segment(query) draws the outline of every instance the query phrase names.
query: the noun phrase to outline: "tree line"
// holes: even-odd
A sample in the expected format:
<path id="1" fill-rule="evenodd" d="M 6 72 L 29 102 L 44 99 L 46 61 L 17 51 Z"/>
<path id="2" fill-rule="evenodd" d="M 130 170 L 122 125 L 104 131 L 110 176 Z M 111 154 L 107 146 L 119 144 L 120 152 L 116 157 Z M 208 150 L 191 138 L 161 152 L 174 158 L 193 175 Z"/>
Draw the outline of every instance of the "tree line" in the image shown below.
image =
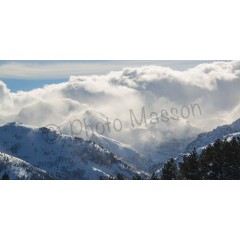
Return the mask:
<path id="1" fill-rule="evenodd" d="M 180 162 L 176 162 L 176 160 L 172 159 L 165 163 L 164 167 L 162 169 L 162 173 L 160 179 L 167 180 L 240 180 L 240 137 L 234 138 L 230 141 L 224 140 L 218 140 L 213 144 L 208 145 L 199 155 L 195 149 L 189 154 L 183 156 L 183 160 Z"/>
<path id="2" fill-rule="evenodd" d="M 238 137 L 229 141 L 225 140 L 218 140 L 214 143 L 209 145 L 205 148 L 198 154 L 195 147 L 191 153 L 183 155 L 182 161 L 177 161 L 172 158 L 163 165 L 160 176 L 154 172 L 149 179 L 152 180 L 240 180 L 240 138 Z M 119 174 L 115 177 L 109 176 L 109 180 L 124 180 L 123 175 Z M 133 177 L 133 180 L 144 180 L 141 176 L 137 175 Z"/>

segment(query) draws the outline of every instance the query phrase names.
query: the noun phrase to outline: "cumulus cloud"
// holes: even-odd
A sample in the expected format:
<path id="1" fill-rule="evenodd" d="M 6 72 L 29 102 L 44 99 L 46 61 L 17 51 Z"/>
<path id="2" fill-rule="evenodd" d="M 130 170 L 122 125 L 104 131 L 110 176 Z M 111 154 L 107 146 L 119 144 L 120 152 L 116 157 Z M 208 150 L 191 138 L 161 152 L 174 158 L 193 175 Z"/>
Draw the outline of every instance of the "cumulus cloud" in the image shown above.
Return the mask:
<path id="1" fill-rule="evenodd" d="M 195 134 L 199 131 L 203 131 L 210 130 L 220 124 L 228 123 L 240 117 L 240 96 L 239 92 L 240 86 L 240 61 L 224 62 L 225 61 L 203 64 L 181 71 L 166 67 L 152 65 L 140 67 L 126 67 L 119 71 L 112 71 L 107 74 L 82 76 L 71 76 L 68 81 L 64 83 L 48 85 L 44 87 L 27 92 L 23 92 L 11 93 L 5 84 L 0 81 L 0 94 L 1 102 L 0 123 L 3 124 L 9 121 L 17 121 L 32 125 L 41 126 L 49 124 L 56 124 L 63 127 L 69 134 L 69 122 L 75 119 L 81 120 L 85 117 L 92 125 L 100 119 L 107 118 L 112 121 L 117 118 L 122 120 L 124 126 L 122 132 L 112 132 L 114 138 L 124 141 L 129 144 L 135 142 L 135 144 L 146 142 L 151 138 L 155 141 L 160 138 L 164 140 L 164 136 L 183 138 L 191 136 L 191 133 Z M 190 110 L 192 104 L 198 104 L 201 108 L 201 115 L 191 116 L 187 119 L 182 118 L 177 121 L 166 122 L 162 121 L 160 125 L 146 126 L 140 126 L 137 128 L 131 128 L 129 110 L 132 109 L 137 117 L 141 119 L 141 109 L 145 106 L 146 117 L 150 118 L 151 113 L 155 112 L 161 116 L 161 110 L 171 111 L 172 108 L 177 109 L 179 114 L 183 106 L 189 106 Z"/>
<path id="2" fill-rule="evenodd" d="M 239 73 L 240 65 L 238 60 L 232 62 L 216 62 L 209 64 L 202 64 L 184 71 L 179 71 L 164 67 L 158 66 L 150 66 L 130 68 L 125 68 L 121 71 L 113 72 L 103 76 L 72 77 L 71 82 L 83 89 L 89 94 L 95 93 L 94 97 L 97 99 L 101 98 L 100 95 L 112 100 L 111 96 L 114 92 L 115 99 L 122 94 L 124 100 L 127 94 L 130 100 L 132 98 L 133 105 L 137 108 L 144 104 L 150 112 L 158 110 L 160 106 L 164 108 L 175 106 L 188 105 L 192 103 L 198 103 L 202 106 L 205 117 L 218 118 L 228 121 L 233 120 L 229 114 L 225 115 L 227 111 L 231 111 L 236 107 L 239 102 L 239 96 L 238 89 L 240 89 Z M 83 98 L 84 94 L 78 94 L 79 99 Z M 104 105 L 109 105 L 105 100 Z M 102 101 L 97 101 L 95 102 L 102 103 Z M 137 99 L 135 102 L 133 99 Z"/>
<path id="3" fill-rule="evenodd" d="M 1 81 L 0 82 L 0 101 L 1 99 L 0 109 L 1 113 L 3 113 L 10 107 L 12 102 L 12 98 L 10 92 L 11 91 L 7 88 L 6 84 Z"/>

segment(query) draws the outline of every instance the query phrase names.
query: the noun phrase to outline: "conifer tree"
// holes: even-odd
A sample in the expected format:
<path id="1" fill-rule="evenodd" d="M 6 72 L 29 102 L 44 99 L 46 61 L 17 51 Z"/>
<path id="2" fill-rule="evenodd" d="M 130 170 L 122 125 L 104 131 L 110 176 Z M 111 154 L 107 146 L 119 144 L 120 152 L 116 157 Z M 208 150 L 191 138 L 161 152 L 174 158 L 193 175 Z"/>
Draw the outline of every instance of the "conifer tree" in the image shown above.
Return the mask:
<path id="1" fill-rule="evenodd" d="M 10 178 L 6 171 L 5 171 L 2 177 L 2 180 L 10 180 Z"/>
<path id="2" fill-rule="evenodd" d="M 182 179 L 197 180 L 201 179 L 201 177 L 199 171 L 199 166 L 198 157 L 195 147 L 193 151 L 190 155 L 186 156 L 183 157 L 183 162 L 179 163 L 180 171 L 180 178 Z"/>
<path id="3" fill-rule="evenodd" d="M 174 160 L 175 159 L 170 159 L 164 166 L 162 170 L 162 174 L 161 179 L 164 180 L 176 180 L 178 176 L 177 164 L 176 163 Z"/>

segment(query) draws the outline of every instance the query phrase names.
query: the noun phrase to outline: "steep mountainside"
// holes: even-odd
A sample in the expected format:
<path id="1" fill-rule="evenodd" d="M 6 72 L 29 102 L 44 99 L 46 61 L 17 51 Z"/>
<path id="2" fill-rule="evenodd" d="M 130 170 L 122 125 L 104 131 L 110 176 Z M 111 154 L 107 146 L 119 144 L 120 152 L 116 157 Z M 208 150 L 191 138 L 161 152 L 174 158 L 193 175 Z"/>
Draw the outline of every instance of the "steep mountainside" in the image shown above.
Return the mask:
<path id="1" fill-rule="evenodd" d="M 230 124 L 231 125 L 226 125 L 220 126 L 215 129 L 212 131 L 205 133 L 199 134 L 197 138 L 187 146 L 185 152 L 190 152 L 195 148 L 200 150 L 202 148 L 214 142 L 218 139 L 222 140 L 226 139 L 230 139 L 234 137 L 240 136 L 240 119 L 239 119 Z"/>
<path id="2" fill-rule="evenodd" d="M 0 151 L 21 159 L 39 168 L 60 179 L 92 179 L 107 178 L 110 176 L 116 176 L 117 174 L 121 174 L 126 178 L 131 178 L 138 173 L 131 168 L 131 167 L 116 157 L 113 153 L 91 141 L 86 141 L 80 138 L 74 138 L 66 135 L 58 134 L 51 130 L 46 128 L 34 128 L 20 124 L 15 123 L 11 123 L 0 127 Z"/>

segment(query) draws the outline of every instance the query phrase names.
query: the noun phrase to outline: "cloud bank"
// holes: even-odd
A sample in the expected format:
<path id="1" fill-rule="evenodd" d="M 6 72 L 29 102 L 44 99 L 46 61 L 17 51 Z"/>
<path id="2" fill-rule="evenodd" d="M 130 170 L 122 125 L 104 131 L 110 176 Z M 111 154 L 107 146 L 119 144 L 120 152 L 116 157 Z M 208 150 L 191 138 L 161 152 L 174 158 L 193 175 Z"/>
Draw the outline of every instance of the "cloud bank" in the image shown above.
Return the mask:
<path id="1" fill-rule="evenodd" d="M 210 130 L 218 125 L 231 122 L 240 117 L 240 61 L 225 62 L 224 61 L 196 65 L 196 67 L 181 71 L 166 67 L 152 65 L 139 67 L 128 67 L 124 68 L 120 71 L 112 71 L 107 74 L 82 76 L 70 76 L 69 80 L 64 83 L 48 85 L 44 87 L 27 92 L 22 92 L 12 93 L 2 81 L 0 81 L 0 124 L 4 124 L 10 121 L 16 121 L 37 126 L 44 126 L 50 124 L 55 124 L 61 126 L 67 134 L 70 130 L 66 127 L 75 119 L 86 119 L 93 124 L 99 121 L 105 121 L 106 117 L 110 120 L 118 118 L 122 120 L 124 127 L 121 133 L 111 133 L 113 138 L 123 141 L 129 144 L 138 144 L 146 142 L 150 140 L 157 141 L 156 139 L 165 139 L 164 136 L 172 136 L 171 132 L 175 133 L 177 137 L 182 138 L 189 136 L 197 129 L 204 131 Z M 201 107 L 202 115 L 165 123 L 163 121 L 160 125 L 152 126 L 139 126 L 138 128 L 132 129 L 130 125 L 129 110 L 133 109 L 135 114 L 140 118 L 142 107 L 145 107 L 147 118 L 150 118 L 150 114 L 153 112 L 160 114 L 163 109 L 168 110 L 172 108 L 181 109 L 182 106 L 191 106 L 191 104 L 197 104 Z"/>

